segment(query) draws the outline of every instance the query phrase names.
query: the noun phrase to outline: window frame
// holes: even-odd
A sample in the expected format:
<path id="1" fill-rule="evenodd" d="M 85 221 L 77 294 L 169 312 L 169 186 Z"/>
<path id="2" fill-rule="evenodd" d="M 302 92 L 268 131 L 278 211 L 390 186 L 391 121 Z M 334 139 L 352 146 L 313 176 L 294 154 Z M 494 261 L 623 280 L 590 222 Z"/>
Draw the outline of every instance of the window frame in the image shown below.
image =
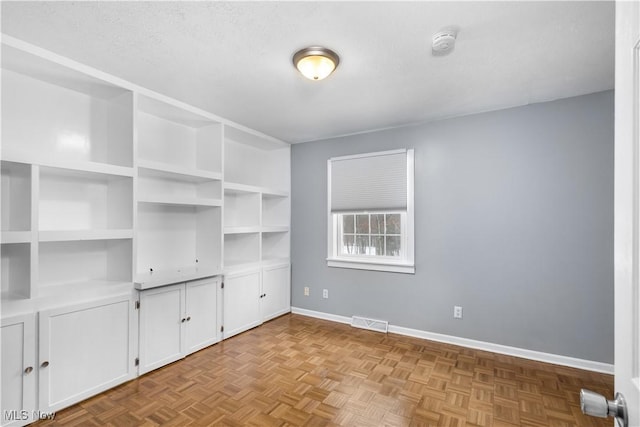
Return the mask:
<path id="1" fill-rule="evenodd" d="M 328 251 L 326 260 L 329 267 L 345 268 L 415 274 L 414 255 L 414 149 L 402 149 L 332 158 L 327 161 L 327 182 L 328 186 L 327 211 L 327 247 Z M 397 154 L 398 153 L 406 153 L 407 159 L 407 211 L 391 209 L 387 211 L 361 211 L 339 212 L 333 213 L 331 207 L 331 165 L 333 160 L 342 160 L 369 157 L 375 155 Z M 401 257 L 396 257 L 358 254 L 359 255 L 341 254 L 340 250 L 342 233 L 339 219 L 341 214 L 375 214 L 378 213 L 401 213 Z"/>

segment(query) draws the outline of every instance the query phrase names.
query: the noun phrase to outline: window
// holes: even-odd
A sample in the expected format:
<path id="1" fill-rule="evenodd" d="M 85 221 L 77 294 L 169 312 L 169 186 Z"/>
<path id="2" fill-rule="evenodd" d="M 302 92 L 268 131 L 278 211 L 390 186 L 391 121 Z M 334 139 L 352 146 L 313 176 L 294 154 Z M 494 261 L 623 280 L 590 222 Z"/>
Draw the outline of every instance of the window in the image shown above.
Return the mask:
<path id="1" fill-rule="evenodd" d="M 333 158 L 328 161 L 329 192 L 328 239 L 328 266 L 333 267 L 340 267 L 410 273 L 414 273 L 413 244 L 413 150 L 396 150 L 391 151 Z"/>
<path id="2" fill-rule="evenodd" d="M 404 212 L 388 212 L 386 213 L 350 213 L 338 214 L 338 228 L 339 254 L 343 256 L 364 255 L 382 257 L 399 258 L 404 251 L 402 239 L 402 229 Z"/>

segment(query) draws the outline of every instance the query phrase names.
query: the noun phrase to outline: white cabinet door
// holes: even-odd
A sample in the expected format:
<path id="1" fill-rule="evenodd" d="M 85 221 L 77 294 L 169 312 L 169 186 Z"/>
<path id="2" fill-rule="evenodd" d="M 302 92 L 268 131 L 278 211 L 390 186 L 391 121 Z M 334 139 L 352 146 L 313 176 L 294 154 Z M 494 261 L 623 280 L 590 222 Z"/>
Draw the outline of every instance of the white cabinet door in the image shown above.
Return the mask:
<path id="1" fill-rule="evenodd" d="M 53 412 L 113 387 L 135 377 L 134 320 L 135 310 L 131 296 L 120 296 L 78 305 L 43 311 L 39 315 L 39 407 L 42 412 Z"/>
<path id="2" fill-rule="evenodd" d="M 183 331 L 186 321 L 184 317 L 184 303 L 185 291 L 184 284 L 178 284 L 144 291 L 140 293 L 140 320 L 139 373 L 143 374 L 179 359 L 183 357 Z"/>
<path id="3" fill-rule="evenodd" d="M 213 344 L 219 340 L 218 305 L 218 291 L 221 282 L 217 279 L 204 279 L 186 283 L 186 299 L 185 310 L 186 322 L 185 339 L 186 345 L 185 354 L 189 354 L 196 351 Z"/>
<path id="4" fill-rule="evenodd" d="M 4 319 L 2 320 L 1 339 L 1 406 L 2 416 L 0 426 L 18 426 L 25 425 L 33 421 L 36 393 L 36 373 L 35 369 L 36 357 L 35 353 L 36 347 L 35 314 L 30 314 Z"/>
<path id="5" fill-rule="evenodd" d="M 284 266 L 265 267 L 263 270 L 262 285 L 262 293 L 263 297 L 261 302 L 262 306 L 262 320 L 265 321 L 275 318 L 290 311 L 290 274 L 289 265 Z"/>
<path id="6" fill-rule="evenodd" d="M 224 338 L 227 338 L 261 324 L 260 304 L 261 286 L 260 281 L 261 277 L 260 271 L 255 272 L 239 273 L 225 277 L 224 294 Z"/>
<path id="7" fill-rule="evenodd" d="M 219 278 L 210 278 L 140 291 L 140 341 L 139 354 L 140 362 L 139 373 L 143 374 L 184 357 L 189 354 L 219 341 L 220 337 L 219 331 L 221 320 L 220 315 L 221 311 L 220 282 Z"/>

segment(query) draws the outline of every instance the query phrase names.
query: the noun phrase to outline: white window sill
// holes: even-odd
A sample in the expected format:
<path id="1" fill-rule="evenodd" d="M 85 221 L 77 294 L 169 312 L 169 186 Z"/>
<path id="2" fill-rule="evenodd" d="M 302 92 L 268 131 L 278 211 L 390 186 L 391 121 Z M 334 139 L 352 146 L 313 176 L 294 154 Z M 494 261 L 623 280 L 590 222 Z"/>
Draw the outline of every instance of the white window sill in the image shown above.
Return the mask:
<path id="1" fill-rule="evenodd" d="M 413 264 L 403 263 L 387 263 L 376 261 L 360 260 L 352 260 L 332 258 L 328 258 L 327 263 L 328 267 L 344 268 L 359 269 L 363 270 L 380 271 L 401 273 L 410 274 L 415 274 L 415 267 Z"/>

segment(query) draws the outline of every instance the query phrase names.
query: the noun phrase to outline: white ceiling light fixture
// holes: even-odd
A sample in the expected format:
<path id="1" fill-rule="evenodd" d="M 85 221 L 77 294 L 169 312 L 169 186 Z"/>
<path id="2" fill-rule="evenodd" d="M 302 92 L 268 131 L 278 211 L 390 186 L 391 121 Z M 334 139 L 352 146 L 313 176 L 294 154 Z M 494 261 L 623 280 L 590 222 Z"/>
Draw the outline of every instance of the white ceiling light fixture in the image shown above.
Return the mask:
<path id="1" fill-rule="evenodd" d="M 434 34 L 432 38 L 432 54 L 435 56 L 443 56 L 449 54 L 454 48 L 457 35 L 457 31 L 454 29 L 445 29 Z"/>
<path id="2" fill-rule="evenodd" d="M 308 47 L 300 50 L 293 55 L 293 64 L 304 77 L 314 81 L 322 80 L 330 75 L 337 67 L 339 63 L 339 56 L 333 51 L 327 48 L 315 46 L 316 47 Z"/>

